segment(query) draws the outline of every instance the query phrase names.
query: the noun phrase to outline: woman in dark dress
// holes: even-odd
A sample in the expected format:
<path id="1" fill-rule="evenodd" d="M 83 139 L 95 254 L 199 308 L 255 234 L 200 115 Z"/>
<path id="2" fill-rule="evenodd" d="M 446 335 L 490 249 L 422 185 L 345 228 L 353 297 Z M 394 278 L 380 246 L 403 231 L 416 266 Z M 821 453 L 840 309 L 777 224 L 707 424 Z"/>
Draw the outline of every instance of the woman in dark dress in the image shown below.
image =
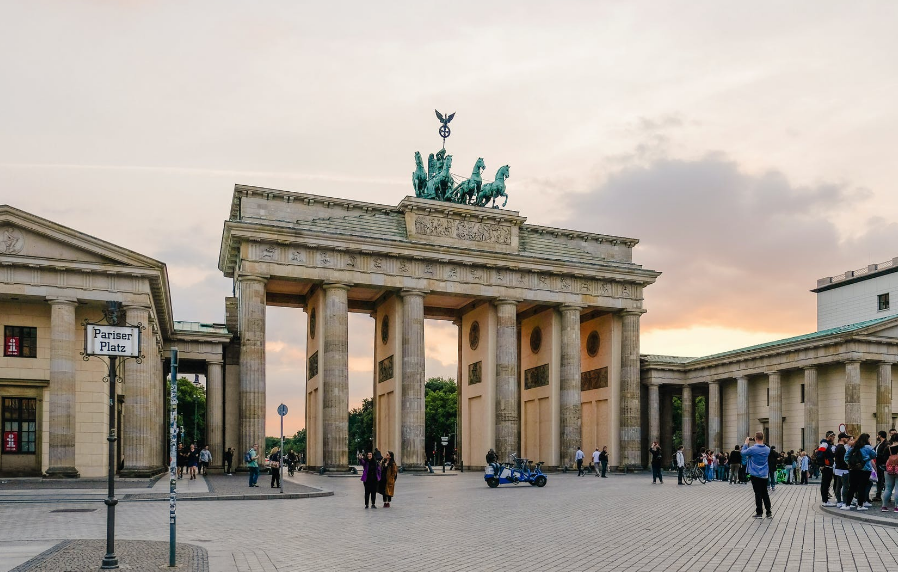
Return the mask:
<path id="1" fill-rule="evenodd" d="M 182 443 L 178 445 L 177 457 L 178 479 L 182 479 L 184 471 L 188 464 L 188 451 L 184 447 Z"/>
<path id="2" fill-rule="evenodd" d="M 359 456 L 358 459 L 363 468 L 361 480 L 363 482 L 365 491 L 365 509 L 369 508 L 369 496 L 370 498 L 370 504 L 372 508 L 376 509 L 376 497 L 381 476 L 381 465 L 375 460 L 372 452 L 368 452 L 365 456 Z"/>
<path id="3" fill-rule="evenodd" d="M 199 452 L 193 444 L 192 444 L 187 454 L 187 465 L 190 477 L 190 480 L 195 480 L 196 478 L 199 461 Z"/>
<path id="4" fill-rule="evenodd" d="M 268 457 L 270 473 L 271 473 L 271 488 L 278 488 L 281 486 L 280 479 L 280 468 L 281 456 L 279 448 L 277 446 L 273 448 Z"/>

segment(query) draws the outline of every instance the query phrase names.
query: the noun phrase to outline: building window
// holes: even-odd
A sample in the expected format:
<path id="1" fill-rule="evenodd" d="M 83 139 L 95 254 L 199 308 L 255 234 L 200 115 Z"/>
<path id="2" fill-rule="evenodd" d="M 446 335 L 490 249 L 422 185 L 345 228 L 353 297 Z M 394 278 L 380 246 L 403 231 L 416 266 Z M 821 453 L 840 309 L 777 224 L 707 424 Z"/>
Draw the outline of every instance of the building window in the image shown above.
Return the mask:
<path id="1" fill-rule="evenodd" d="M 804 403 L 805 401 L 805 384 L 801 384 L 800 387 L 800 403 Z"/>
<path id="2" fill-rule="evenodd" d="M 3 397 L 3 436 L 2 452 L 6 454 L 11 453 L 35 453 L 36 441 L 36 398 L 25 398 Z"/>
<path id="3" fill-rule="evenodd" d="M 766 405 L 769 406 L 769 388 L 767 388 L 766 393 Z"/>
<path id="4" fill-rule="evenodd" d="M 5 326 L 4 331 L 4 344 L 3 357 L 15 357 L 36 358 L 37 352 L 37 329 L 33 327 Z"/>
<path id="5" fill-rule="evenodd" d="M 801 428 L 801 446 L 802 450 L 807 450 L 806 445 L 805 432 L 805 428 Z"/>
<path id="6" fill-rule="evenodd" d="M 889 293 L 885 293 L 877 296 L 878 308 L 879 311 L 889 310 L 890 305 L 889 298 Z"/>

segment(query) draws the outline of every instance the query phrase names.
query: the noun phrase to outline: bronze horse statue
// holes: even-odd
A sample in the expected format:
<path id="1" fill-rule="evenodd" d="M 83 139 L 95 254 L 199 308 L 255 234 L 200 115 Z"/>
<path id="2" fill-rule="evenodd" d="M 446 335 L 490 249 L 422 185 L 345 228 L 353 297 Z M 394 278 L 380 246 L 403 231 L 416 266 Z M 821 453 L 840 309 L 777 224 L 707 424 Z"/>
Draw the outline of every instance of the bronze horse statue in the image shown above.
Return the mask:
<path id="1" fill-rule="evenodd" d="M 480 191 L 483 183 L 481 174 L 485 166 L 483 158 L 478 158 L 473 168 L 472 173 L 470 178 L 458 184 L 452 192 L 450 199 L 459 204 L 470 204 L 475 198 Z"/>
<path id="2" fill-rule="evenodd" d="M 483 185 L 481 190 L 477 195 L 475 204 L 478 206 L 484 206 L 492 200 L 493 203 L 492 208 L 500 208 L 494 203 L 499 196 L 506 197 L 502 207 L 503 209 L 507 203 L 508 197 L 506 193 L 506 188 L 505 181 L 509 176 L 509 165 L 503 165 L 497 172 L 494 182 Z"/>
<path id="3" fill-rule="evenodd" d="M 423 161 L 420 152 L 416 151 L 415 156 L 416 169 L 413 173 L 413 185 L 416 197 L 421 197 L 425 193 L 427 182 L 427 175 L 424 170 Z"/>
<path id="4" fill-rule="evenodd" d="M 442 162 L 442 169 L 428 180 L 423 198 L 427 198 L 444 201 L 447 193 L 452 190 L 453 180 L 450 172 L 452 161 L 452 155 L 446 155 Z"/>

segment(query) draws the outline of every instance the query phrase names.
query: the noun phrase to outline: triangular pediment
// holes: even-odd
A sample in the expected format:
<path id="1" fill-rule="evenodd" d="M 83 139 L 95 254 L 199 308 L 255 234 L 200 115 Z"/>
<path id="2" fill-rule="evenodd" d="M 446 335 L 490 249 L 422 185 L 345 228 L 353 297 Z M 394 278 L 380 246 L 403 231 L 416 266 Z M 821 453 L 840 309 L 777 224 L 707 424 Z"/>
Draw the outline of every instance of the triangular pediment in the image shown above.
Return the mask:
<path id="1" fill-rule="evenodd" d="M 75 230 L 9 206 L 0 205 L 0 257 L 10 261 L 39 261 L 55 263 L 62 265 L 77 264 L 150 268 L 163 268 L 163 263 Z"/>

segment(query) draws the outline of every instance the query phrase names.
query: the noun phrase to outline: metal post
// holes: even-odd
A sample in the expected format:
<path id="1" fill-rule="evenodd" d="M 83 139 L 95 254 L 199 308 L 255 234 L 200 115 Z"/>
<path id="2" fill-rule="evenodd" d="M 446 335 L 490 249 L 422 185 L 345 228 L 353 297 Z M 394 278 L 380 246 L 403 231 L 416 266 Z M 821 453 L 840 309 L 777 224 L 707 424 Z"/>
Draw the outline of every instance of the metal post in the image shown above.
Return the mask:
<path id="1" fill-rule="evenodd" d="M 282 414 L 280 417 L 280 447 L 279 451 L 280 455 L 280 460 L 278 468 L 279 473 L 279 477 L 278 481 L 280 486 L 280 493 L 283 494 L 283 468 L 285 456 L 284 449 L 284 432 L 283 427 L 284 417 Z"/>
<path id="2" fill-rule="evenodd" d="M 177 419 L 178 393 L 177 380 L 178 348 L 171 348 L 170 413 L 170 442 L 169 446 L 170 458 L 169 468 L 170 478 L 170 540 L 169 567 L 176 567 L 176 505 L 177 451 L 178 434 Z"/>
<path id="3" fill-rule="evenodd" d="M 114 548 L 115 522 L 115 507 L 118 502 L 114 495 L 114 479 L 117 463 L 115 447 L 116 437 L 116 356 L 109 356 L 109 368 L 108 372 L 109 384 L 109 434 L 107 438 L 108 442 L 108 495 L 104 502 L 107 506 L 107 552 L 101 563 L 101 569 L 119 569 L 119 563 Z"/>

